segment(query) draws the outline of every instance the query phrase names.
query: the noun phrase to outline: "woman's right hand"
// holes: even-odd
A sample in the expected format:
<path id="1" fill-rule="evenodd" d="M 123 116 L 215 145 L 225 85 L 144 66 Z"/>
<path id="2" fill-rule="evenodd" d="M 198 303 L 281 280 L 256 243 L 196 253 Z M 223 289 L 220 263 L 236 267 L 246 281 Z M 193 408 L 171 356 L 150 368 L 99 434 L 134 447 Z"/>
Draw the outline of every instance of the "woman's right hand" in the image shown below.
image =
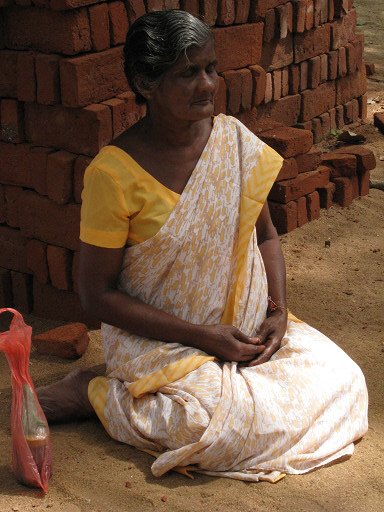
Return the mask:
<path id="1" fill-rule="evenodd" d="M 251 338 L 242 333 L 237 327 L 227 325 L 218 324 L 214 325 L 201 325 L 201 338 L 195 346 L 223 361 L 234 361 L 239 362 L 250 361 L 265 350 L 265 345 L 261 345 L 259 337 Z"/>

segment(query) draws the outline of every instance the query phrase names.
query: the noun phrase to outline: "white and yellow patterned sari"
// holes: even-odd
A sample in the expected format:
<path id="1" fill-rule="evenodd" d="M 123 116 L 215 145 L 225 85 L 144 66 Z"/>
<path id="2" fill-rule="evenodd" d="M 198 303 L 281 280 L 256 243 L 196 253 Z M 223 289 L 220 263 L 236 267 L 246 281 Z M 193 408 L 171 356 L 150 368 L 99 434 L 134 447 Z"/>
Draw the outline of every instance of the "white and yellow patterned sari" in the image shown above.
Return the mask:
<path id="1" fill-rule="evenodd" d="M 134 335 L 109 325 L 102 326 L 103 345 L 108 376 L 95 378 L 89 385 L 89 397 L 103 425 L 114 439 L 154 453 L 157 457 L 152 466 L 153 475 L 159 476 L 172 469 L 186 467 L 205 473 L 255 481 L 262 480 L 277 481 L 286 473 L 304 473 L 353 452 L 353 443 L 367 431 L 367 393 L 364 378 L 358 366 L 339 348 L 321 333 L 290 316 L 286 334 L 279 349 L 267 363 L 254 367 L 241 367 L 235 362 L 222 363 L 202 351 L 175 343 L 167 343 Z M 281 165 L 281 158 L 235 119 L 220 114 L 215 121 L 210 138 L 190 179 L 168 220 L 154 237 L 126 250 L 119 285 L 120 289 L 161 310 L 195 324 L 233 324 L 248 336 L 253 336 L 266 316 L 267 304 L 267 284 L 264 266 L 257 244 L 255 223 Z"/>

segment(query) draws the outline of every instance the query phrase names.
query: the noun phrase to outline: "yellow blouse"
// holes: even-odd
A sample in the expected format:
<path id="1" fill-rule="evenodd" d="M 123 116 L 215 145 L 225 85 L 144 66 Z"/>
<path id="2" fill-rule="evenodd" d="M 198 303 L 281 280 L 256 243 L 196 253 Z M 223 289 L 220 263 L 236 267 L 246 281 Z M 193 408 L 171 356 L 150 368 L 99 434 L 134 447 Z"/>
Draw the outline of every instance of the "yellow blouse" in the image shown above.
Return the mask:
<path id="1" fill-rule="evenodd" d="M 126 245 L 134 245 L 153 237 L 165 223 L 177 202 L 180 196 L 163 185 L 147 172 L 133 159 L 124 151 L 118 147 L 109 145 L 104 147 L 92 161 L 85 171 L 82 198 L 80 233 L 80 238 L 83 242 L 93 245 L 106 248 L 120 248 Z"/>

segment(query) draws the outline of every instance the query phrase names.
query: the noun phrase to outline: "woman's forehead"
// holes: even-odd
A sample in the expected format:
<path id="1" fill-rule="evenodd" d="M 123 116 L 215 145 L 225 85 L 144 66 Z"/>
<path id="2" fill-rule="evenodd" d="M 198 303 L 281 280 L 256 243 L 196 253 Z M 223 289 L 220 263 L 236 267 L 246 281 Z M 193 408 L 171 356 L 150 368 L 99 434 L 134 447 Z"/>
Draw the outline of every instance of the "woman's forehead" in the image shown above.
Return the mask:
<path id="1" fill-rule="evenodd" d="M 194 46 L 187 50 L 186 55 L 182 54 L 176 62 L 174 68 L 183 68 L 192 66 L 197 65 L 204 65 L 215 61 L 216 59 L 215 48 L 213 40 L 208 40 L 204 46 L 200 47 Z"/>

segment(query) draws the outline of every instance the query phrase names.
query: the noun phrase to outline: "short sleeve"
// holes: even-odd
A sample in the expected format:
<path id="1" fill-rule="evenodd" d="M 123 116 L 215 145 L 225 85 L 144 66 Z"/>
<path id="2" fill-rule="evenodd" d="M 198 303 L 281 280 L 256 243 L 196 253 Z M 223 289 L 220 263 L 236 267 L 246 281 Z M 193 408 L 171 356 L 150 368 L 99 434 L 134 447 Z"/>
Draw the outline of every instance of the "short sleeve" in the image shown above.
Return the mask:
<path id="1" fill-rule="evenodd" d="M 90 166 L 86 171 L 84 178 L 84 188 L 82 194 L 81 219 L 80 226 L 80 240 L 86 243 L 97 246 L 107 248 L 120 248 L 125 246 L 128 237 L 129 227 L 129 212 L 126 203 L 123 190 L 118 180 L 111 174 L 96 167 Z"/>

